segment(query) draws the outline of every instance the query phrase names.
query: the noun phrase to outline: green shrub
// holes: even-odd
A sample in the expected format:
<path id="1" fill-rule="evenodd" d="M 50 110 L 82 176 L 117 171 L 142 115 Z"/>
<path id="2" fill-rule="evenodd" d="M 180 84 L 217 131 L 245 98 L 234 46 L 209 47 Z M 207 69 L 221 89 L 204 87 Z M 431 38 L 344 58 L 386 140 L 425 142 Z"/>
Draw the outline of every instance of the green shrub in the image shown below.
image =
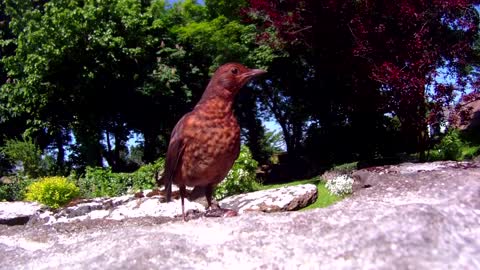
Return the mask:
<path id="1" fill-rule="evenodd" d="M 334 171 L 340 174 L 349 174 L 358 169 L 358 162 L 352 162 L 350 163 L 346 163 L 334 166 L 331 170 L 332 171 Z"/>
<path id="2" fill-rule="evenodd" d="M 460 134 L 458 130 L 450 130 L 435 148 L 438 152 L 440 158 L 444 160 L 460 160 L 462 156 L 462 151 L 463 143 L 460 137 Z"/>
<path id="3" fill-rule="evenodd" d="M 443 152 L 436 147 L 435 148 L 428 151 L 427 156 L 427 160 L 430 162 L 443 160 Z"/>
<path id="4" fill-rule="evenodd" d="M 137 191 L 137 190 L 150 189 L 154 188 L 156 183 L 156 174 L 163 169 L 164 163 L 164 159 L 159 159 L 154 163 L 145 165 L 141 167 L 136 171 L 132 173 L 113 173 L 110 168 L 95 168 L 87 167 L 85 176 L 77 180 L 77 184 L 80 188 L 81 196 L 85 198 L 102 197 L 108 197 L 119 196 L 126 193 L 130 190 Z"/>
<path id="5" fill-rule="evenodd" d="M 21 174 L 34 178 L 43 175 L 43 172 L 45 172 L 45 164 L 43 163 L 41 150 L 35 145 L 31 139 L 27 138 L 23 138 L 23 140 L 7 140 L 4 146 L 0 148 L 0 150 L 7 158 L 13 162 L 17 163 L 22 169 Z"/>
<path id="6" fill-rule="evenodd" d="M 469 160 L 473 159 L 480 154 L 480 146 L 476 145 L 478 146 L 465 146 L 462 150 L 462 159 Z"/>
<path id="7" fill-rule="evenodd" d="M 156 178 L 158 173 L 163 170 L 164 166 L 164 160 L 162 157 L 153 163 L 142 166 L 136 171 L 130 174 L 131 180 L 133 190 L 153 189 L 156 185 Z"/>
<path id="8" fill-rule="evenodd" d="M 250 150 L 246 146 L 242 146 L 240 154 L 238 158 L 235 162 L 232 168 L 229 172 L 225 179 L 218 185 L 215 191 L 215 198 L 218 200 L 226 197 L 232 195 L 241 193 L 254 191 L 259 189 L 259 184 L 256 180 L 256 171 L 258 164 L 252 157 Z"/>
<path id="9" fill-rule="evenodd" d="M 85 198 L 103 197 L 107 197 L 118 196 L 125 193 L 127 191 L 129 183 L 118 173 L 112 173 L 111 168 L 97 168 L 87 167 L 86 170 L 85 176 L 77 181 L 77 185 L 79 186 L 81 192 L 81 196 Z"/>
<path id="10" fill-rule="evenodd" d="M 470 160 L 474 158 L 480 154 L 480 146 L 475 139 L 470 136 L 472 135 L 458 130 L 450 130 L 434 148 L 428 151 L 428 161 L 449 160 Z"/>
<path id="11" fill-rule="evenodd" d="M 10 183 L 4 183 L 0 184 L 0 201 L 20 201 L 24 199 L 27 186 L 31 184 L 33 180 L 26 178 L 12 176 L 13 181 Z"/>
<path id="12" fill-rule="evenodd" d="M 75 184 L 64 177 L 44 177 L 40 181 L 34 182 L 27 187 L 26 200 L 31 201 L 36 201 L 46 205 L 54 209 L 64 205 L 74 198 L 79 195 L 79 188 Z"/>

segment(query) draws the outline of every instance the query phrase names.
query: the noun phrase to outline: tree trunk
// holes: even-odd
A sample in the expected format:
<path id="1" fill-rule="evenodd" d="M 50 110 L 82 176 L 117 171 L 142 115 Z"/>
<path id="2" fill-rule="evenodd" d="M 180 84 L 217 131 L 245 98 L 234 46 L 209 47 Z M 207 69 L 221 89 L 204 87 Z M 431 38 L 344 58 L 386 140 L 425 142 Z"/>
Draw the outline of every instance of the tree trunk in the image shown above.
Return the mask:
<path id="1" fill-rule="evenodd" d="M 66 173 L 65 172 L 65 156 L 64 141 L 64 137 L 62 131 L 61 131 L 57 133 L 55 138 L 56 144 L 56 146 L 58 150 L 56 160 L 57 173 L 62 174 Z"/>
<path id="2" fill-rule="evenodd" d="M 78 155 L 80 159 L 78 165 L 81 167 L 89 166 L 96 167 L 102 167 L 103 165 L 102 156 L 103 148 L 100 142 L 101 138 L 101 132 L 94 124 L 90 125 L 86 123 L 81 123 L 74 131 L 77 142 L 78 148 Z"/>
<path id="3" fill-rule="evenodd" d="M 150 163 L 155 161 L 158 157 L 156 153 L 156 138 L 157 136 L 151 131 L 145 131 L 143 132 L 144 140 L 143 163 Z"/>

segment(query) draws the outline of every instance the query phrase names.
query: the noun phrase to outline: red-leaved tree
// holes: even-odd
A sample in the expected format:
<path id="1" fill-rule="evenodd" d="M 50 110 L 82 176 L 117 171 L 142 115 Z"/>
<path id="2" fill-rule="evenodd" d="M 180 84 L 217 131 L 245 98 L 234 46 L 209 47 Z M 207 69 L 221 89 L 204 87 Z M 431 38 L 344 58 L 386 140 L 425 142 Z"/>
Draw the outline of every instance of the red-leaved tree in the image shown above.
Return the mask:
<path id="1" fill-rule="evenodd" d="M 318 1 L 314 0 L 250 0 L 250 7 L 246 12 L 246 20 L 255 22 L 259 31 L 259 42 L 269 42 L 273 46 L 287 52 L 290 58 L 300 57 L 315 71 L 300 75 L 307 79 L 313 74 L 315 82 L 306 93 L 310 100 L 312 121 L 318 120 L 318 126 L 331 129 L 339 125 L 355 127 L 359 130 L 382 126 L 378 119 L 385 115 L 399 119 L 404 137 L 412 147 L 411 151 L 423 153 L 427 145 L 427 125 L 444 121 L 442 112 L 456 101 L 460 95 L 476 90 L 476 77 L 471 75 L 474 54 L 474 44 L 478 37 L 479 16 L 476 7 L 480 2 L 475 0 L 402 0 L 398 1 L 382 0 L 337 1 L 333 0 Z M 448 78 L 439 77 L 440 71 L 448 73 Z M 369 140 L 367 135 L 361 139 Z M 297 84 L 297 90 L 303 87 Z"/>

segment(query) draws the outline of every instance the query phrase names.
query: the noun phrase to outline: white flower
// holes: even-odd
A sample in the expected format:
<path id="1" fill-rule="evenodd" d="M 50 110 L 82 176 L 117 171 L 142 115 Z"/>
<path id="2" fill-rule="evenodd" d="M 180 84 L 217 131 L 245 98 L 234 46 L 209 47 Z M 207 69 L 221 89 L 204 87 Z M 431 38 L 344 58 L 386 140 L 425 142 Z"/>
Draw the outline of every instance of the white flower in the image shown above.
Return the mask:
<path id="1" fill-rule="evenodd" d="M 326 188 L 333 194 L 339 196 L 347 195 L 352 193 L 352 188 L 354 180 L 350 177 L 347 175 L 342 175 L 329 180 L 328 180 L 326 184 Z"/>

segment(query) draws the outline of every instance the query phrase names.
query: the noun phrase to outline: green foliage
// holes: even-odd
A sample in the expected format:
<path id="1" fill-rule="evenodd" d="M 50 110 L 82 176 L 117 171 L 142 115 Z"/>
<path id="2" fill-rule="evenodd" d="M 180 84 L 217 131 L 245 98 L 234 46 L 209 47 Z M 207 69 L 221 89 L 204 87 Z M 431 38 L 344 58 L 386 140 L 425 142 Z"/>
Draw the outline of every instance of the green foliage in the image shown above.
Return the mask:
<path id="1" fill-rule="evenodd" d="M 358 162 L 350 162 L 352 163 L 347 163 L 334 166 L 330 171 L 332 171 L 339 174 L 348 174 L 357 169 L 358 167 Z"/>
<path id="2" fill-rule="evenodd" d="M 460 160 L 462 156 L 462 149 L 463 143 L 460 137 L 460 132 L 457 130 L 450 130 L 442 139 L 441 141 L 435 148 L 439 153 L 440 158 L 444 160 Z"/>
<path id="3" fill-rule="evenodd" d="M 256 171 L 258 164 L 253 158 L 247 146 L 242 146 L 239 157 L 235 162 L 232 168 L 226 177 L 217 187 L 214 195 L 217 200 L 236 194 L 254 191 L 259 189 L 259 184 L 256 180 Z"/>
<path id="4" fill-rule="evenodd" d="M 209 64 L 209 68 L 211 73 L 220 65 L 226 62 L 236 61 L 241 62 L 248 66 L 267 69 L 272 63 L 274 59 L 285 56 L 285 52 L 279 52 L 265 44 L 257 45 L 255 43 L 257 36 L 257 30 L 254 25 L 248 24 L 244 24 L 240 21 L 228 19 L 228 16 L 220 15 L 210 20 L 191 21 L 183 25 L 179 26 L 173 28 L 173 32 L 177 37 L 179 42 L 189 47 L 189 56 L 194 57 L 196 61 L 202 62 L 206 60 Z"/>
<path id="5" fill-rule="evenodd" d="M 157 175 L 163 170 L 164 166 L 164 159 L 160 157 L 156 162 L 142 166 L 138 170 L 134 172 L 129 174 L 123 173 L 125 175 L 129 175 L 131 178 L 132 186 L 133 190 L 153 189 L 156 185 Z"/>
<path id="6" fill-rule="evenodd" d="M 135 191 L 145 189 L 151 189 L 155 187 L 157 174 L 163 169 L 164 163 L 164 159 L 159 159 L 154 163 L 145 165 L 141 167 L 136 171 L 132 173 L 115 173 L 111 171 L 111 168 L 97 168 L 87 167 L 86 172 L 84 176 L 76 180 L 78 185 L 80 188 L 81 196 L 86 198 L 119 196 L 124 194 L 131 190 Z"/>
<path id="7" fill-rule="evenodd" d="M 112 173 L 111 168 L 97 168 L 87 167 L 86 169 L 85 176 L 77 180 L 77 184 L 80 188 L 82 197 L 89 198 L 109 196 L 118 196 L 126 192 L 127 190 L 128 183 L 125 182 L 123 178 L 118 176 L 116 173 Z"/>
<path id="8" fill-rule="evenodd" d="M 467 145 L 463 147 L 462 148 L 462 155 L 463 159 L 470 160 L 474 158 L 479 155 L 480 155 L 480 145 L 471 146 Z"/>
<path id="9" fill-rule="evenodd" d="M 238 0 L 234 1 L 228 0 L 205 0 L 205 4 L 208 9 L 209 12 L 212 17 L 217 17 L 222 15 L 227 17 L 228 18 L 236 18 L 240 17 L 240 10 L 248 5 L 246 0 Z"/>
<path id="10" fill-rule="evenodd" d="M 145 143 L 142 161 L 152 162 L 166 150 L 169 135 L 176 121 L 192 107 L 192 103 L 197 100 L 208 82 L 209 74 L 218 66 L 228 61 L 238 61 L 253 67 L 267 67 L 277 55 L 268 45 L 255 45 L 257 30 L 252 24 L 244 24 L 238 13 L 248 1 L 206 1 L 204 6 L 193 0 L 169 2 L 164 0 L 146 1 L 129 0 L 85 1 L 72 0 L 58 1 L 36 1 L 10 0 L 0 3 L 4 20 L 0 28 L 0 79 L 2 84 L 0 90 L 0 121 L 20 121 L 22 128 L 15 136 L 26 130 L 29 135 L 42 136 L 42 143 L 47 142 L 50 149 L 57 148 L 59 153 L 64 153 L 63 148 L 71 142 L 70 134 L 75 135 L 76 145 L 70 148 L 72 152 L 68 163 L 60 154 L 56 164 L 64 171 L 63 166 L 70 166 L 82 173 L 87 165 L 91 167 L 101 166 L 103 159 L 107 160 L 113 171 L 126 171 L 125 151 L 128 134 L 133 130 L 144 135 Z M 115 145 L 106 145 L 107 136 L 114 137 Z M 8 48 L 8 53 L 4 53 L 4 48 Z M 151 117 L 152 113 L 160 117 Z"/>
<path id="11" fill-rule="evenodd" d="M 79 188 L 75 184 L 64 177 L 47 177 L 43 178 L 36 182 L 34 182 L 27 187 L 26 200 L 31 201 L 36 201 L 46 205 L 54 209 L 58 208 L 64 205 L 79 195 Z"/>
<path id="12" fill-rule="evenodd" d="M 11 54 L 2 54 L 0 59 L 1 71 L 5 70 L 9 80 L 0 88 L 0 119 L 21 119 L 27 126 L 29 134 L 47 133 L 43 139 L 55 147 L 63 147 L 53 137 L 61 132 L 75 135 L 78 145 L 73 149 L 75 168 L 83 169 L 86 165 L 99 166 L 103 157 L 111 164 L 122 164 L 119 154 L 124 146 L 125 137 L 132 128 L 140 129 L 148 126 L 135 120 L 126 125 L 127 119 L 148 119 L 146 115 L 155 109 L 149 107 L 149 99 L 141 97 L 142 93 L 138 89 L 152 70 L 157 59 L 156 53 L 164 39 L 170 40 L 168 32 L 163 25 L 155 25 L 155 21 L 161 18 L 168 21 L 165 1 L 110 0 L 106 1 L 30 1 L 10 0 L 5 2 L 5 12 L 4 17 L 8 18 L 7 25 L 12 34 L 8 36 L 0 36 L 0 47 L 9 45 L 13 49 Z M 114 151 L 103 151 L 101 143 L 105 132 L 114 133 L 116 143 Z M 165 118 L 158 118 L 157 122 L 164 123 Z M 102 102 L 108 99 L 108 106 Z M 162 124 L 152 123 L 157 127 Z M 58 164 L 65 164 L 62 160 Z"/>
<path id="13" fill-rule="evenodd" d="M 476 142 L 476 138 L 472 138 L 458 130 L 454 129 L 447 132 L 447 133 L 437 145 L 433 149 L 429 151 L 428 156 L 429 160 L 433 161 L 438 160 L 469 160 L 475 158 L 480 152 L 480 145 Z"/>
<path id="14" fill-rule="evenodd" d="M 175 31 L 178 35 L 180 41 L 185 44 L 191 44 L 196 51 L 205 53 L 213 58 L 214 62 L 210 71 L 217 67 L 224 62 L 235 60 L 245 59 L 249 52 L 249 45 L 253 45 L 255 28 L 243 25 L 236 21 L 230 21 L 226 18 L 221 16 L 209 21 L 192 22 L 182 27 L 178 27 Z"/>
<path id="15" fill-rule="evenodd" d="M 6 141 L 4 146 L 0 148 L 0 151 L 10 160 L 15 163 L 22 168 L 21 174 L 33 178 L 35 178 L 44 174 L 46 170 L 46 163 L 42 159 L 42 153 L 38 147 L 33 143 L 32 139 L 23 137 L 23 140 L 18 140 L 12 139 Z"/>
<path id="16" fill-rule="evenodd" d="M 16 177 L 12 177 L 10 178 L 14 180 L 10 183 L 4 183 L 0 184 L 0 201 L 20 201 L 24 199 L 27 186 L 31 184 L 34 181 L 28 178 Z"/>

